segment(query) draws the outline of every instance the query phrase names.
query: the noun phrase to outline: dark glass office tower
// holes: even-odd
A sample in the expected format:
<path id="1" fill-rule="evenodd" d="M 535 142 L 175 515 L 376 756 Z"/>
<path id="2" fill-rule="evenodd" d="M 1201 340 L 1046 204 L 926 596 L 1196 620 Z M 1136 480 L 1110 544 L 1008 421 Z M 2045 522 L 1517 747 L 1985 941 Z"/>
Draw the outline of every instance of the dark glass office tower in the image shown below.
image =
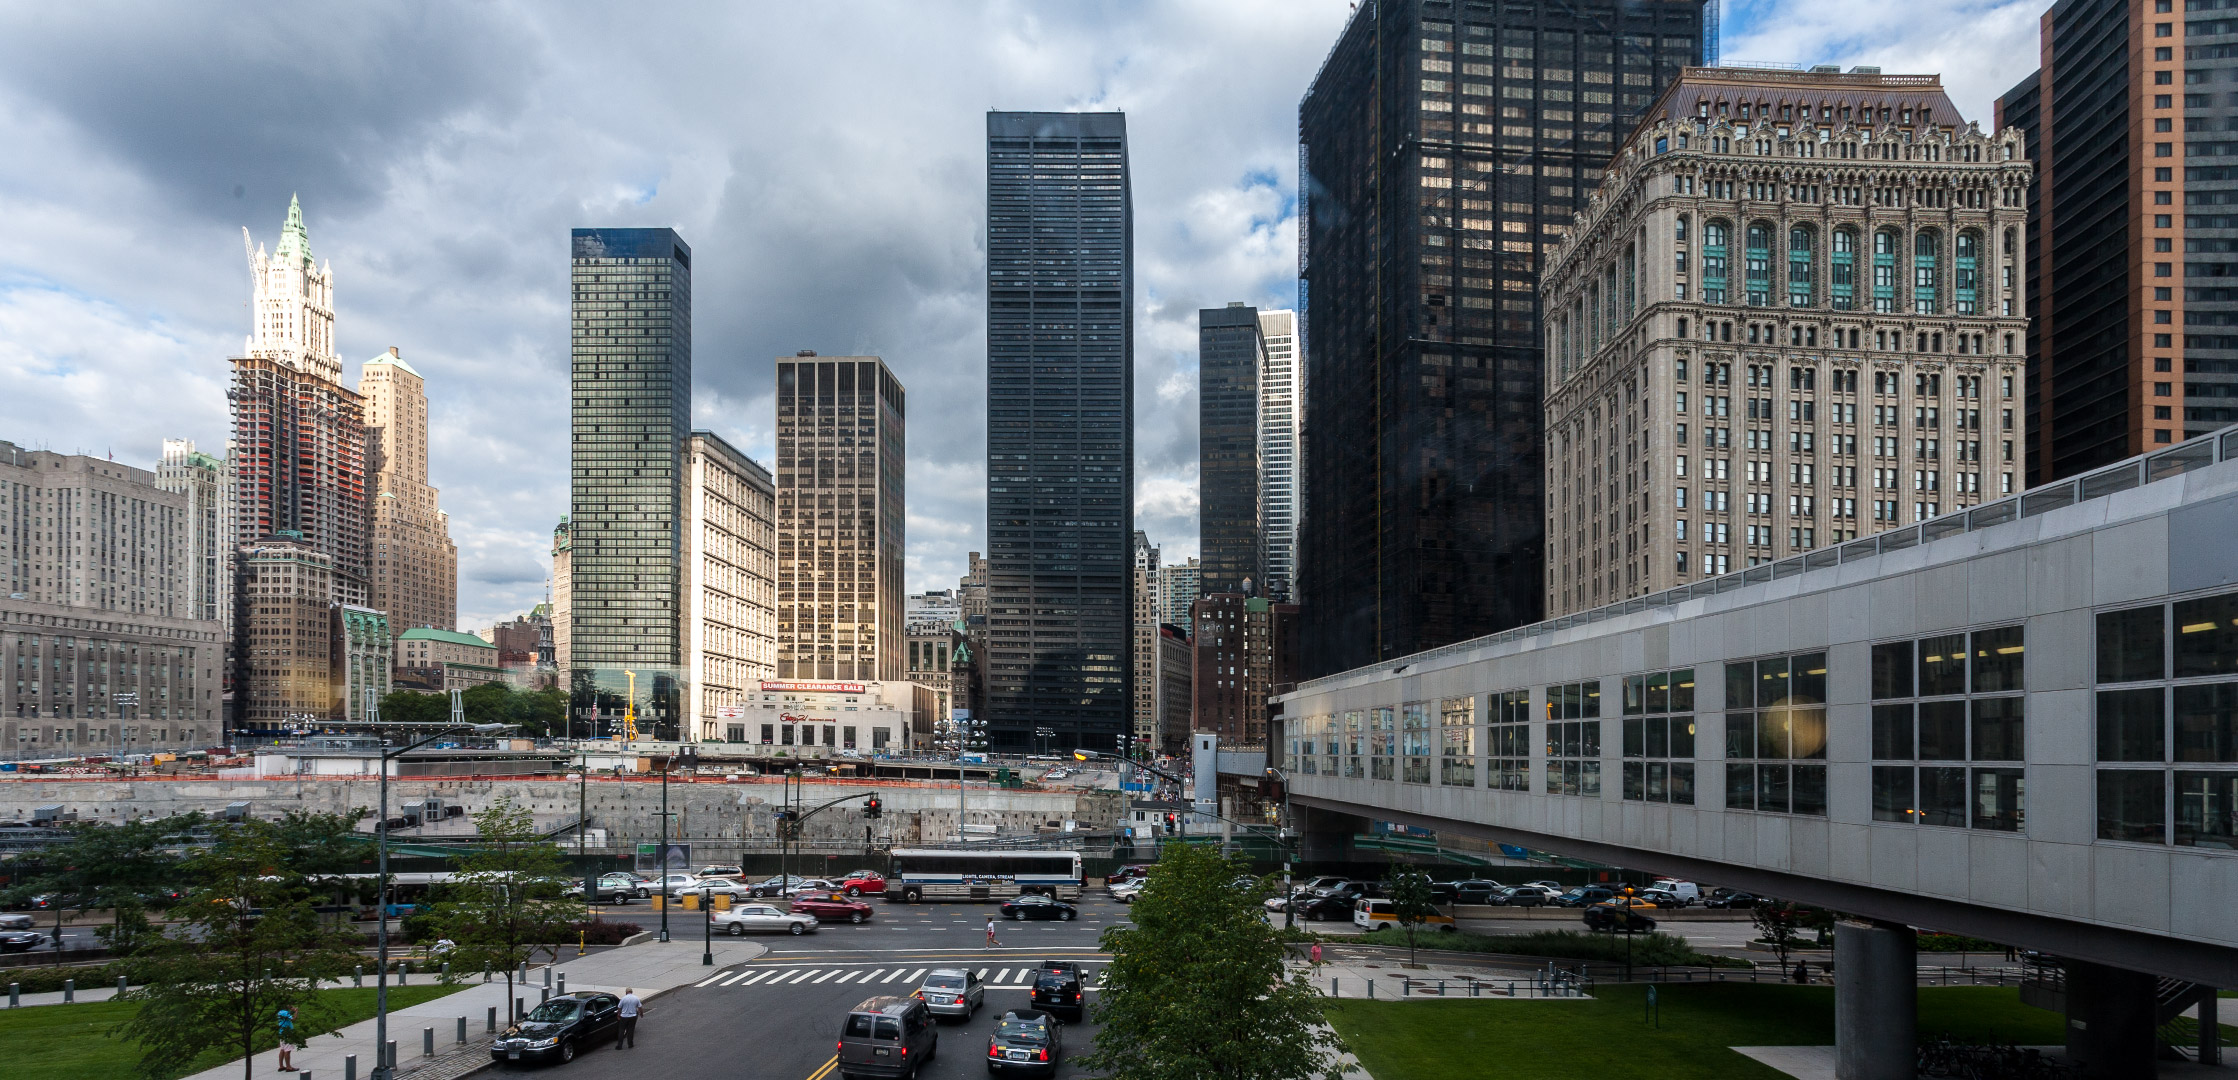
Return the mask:
<path id="1" fill-rule="evenodd" d="M 988 116 L 988 640 L 985 678 L 988 740 L 999 749 L 1035 746 L 1036 728 L 1051 728 L 1056 746 L 1114 750 L 1129 724 L 1132 494 L 1132 323 L 1131 205 L 1124 116 L 1117 113 L 990 112 Z"/>
<path id="2" fill-rule="evenodd" d="M 1200 406 L 1200 531 L 1202 592 L 1265 595 L 1267 550 L 1259 452 L 1260 378 L 1266 351 L 1256 308 L 1233 302 L 1225 308 L 1200 309 L 1199 374 Z"/>
<path id="3" fill-rule="evenodd" d="M 691 357 L 690 249 L 672 230 L 661 229 L 576 229 L 572 233 L 571 632 L 571 727 L 580 734 L 615 735 L 632 726 L 639 737 L 677 738 L 683 672 L 680 621 L 684 459 L 690 433 Z"/>
<path id="4" fill-rule="evenodd" d="M 1543 485 L 1542 356 L 1538 288 L 1542 257 L 1594 189 L 1611 154 L 1657 94 L 1704 55 L 1703 0 L 1500 0 L 1364 0 L 1301 103 L 1301 302 L 1307 370 L 1299 570 L 1304 678 L 1322 675 L 1532 622 L 1542 613 Z"/>

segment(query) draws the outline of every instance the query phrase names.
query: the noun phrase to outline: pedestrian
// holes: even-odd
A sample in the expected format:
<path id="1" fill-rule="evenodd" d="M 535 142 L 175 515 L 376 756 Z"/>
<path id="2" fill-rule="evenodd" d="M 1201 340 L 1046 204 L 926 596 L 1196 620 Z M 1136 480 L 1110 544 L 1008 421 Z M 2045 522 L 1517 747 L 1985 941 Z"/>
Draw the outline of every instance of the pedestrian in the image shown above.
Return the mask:
<path id="1" fill-rule="evenodd" d="M 1322 961 L 1322 947 L 1320 943 L 1316 942 L 1311 946 L 1310 953 L 1311 962 L 1314 967 L 1318 968 Z"/>
<path id="2" fill-rule="evenodd" d="M 292 1064 L 292 1050 L 296 1041 L 294 1015 L 284 1003 L 277 1011 L 278 1072 L 294 1072 L 299 1070 Z"/>
<path id="3" fill-rule="evenodd" d="M 1793 977 L 1794 982 L 1798 984 L 1807 984 L 1809 980 L 1807 962 L 1798 960 L 1794 970 Z"/>
<path id="4" fill-rule="evenodd" d="M 641 1007 L 641 999 L 634 993 L 634 989 L 626 987 L 624 993 L 620 999 L 619 1008 L 620 1029 L 616 1041 L 616 1049 L 634 1048 L 634 1038 Z"/>
<path id="5" fill-rule="evenodd" d="M 1000 947 L 1000 943 L 996 936 L 995 925 L 995 918 L 991 915 L 986 918 L 985 928 L 986 938 L 984 948 Z"/>

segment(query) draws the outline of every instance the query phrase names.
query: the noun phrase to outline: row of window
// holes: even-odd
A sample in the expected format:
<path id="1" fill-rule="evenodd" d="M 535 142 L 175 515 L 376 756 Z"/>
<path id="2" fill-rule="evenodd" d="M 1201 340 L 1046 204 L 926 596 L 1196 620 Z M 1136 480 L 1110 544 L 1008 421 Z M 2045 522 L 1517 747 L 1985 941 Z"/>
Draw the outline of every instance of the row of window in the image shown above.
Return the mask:
<path id="1" fill-rule="evenodd" d="M 1860 233 L 1847 227 L 1832 230 L 1824 281 L 1824 296 L 1834 310 L 1862 310 L 1868 294 L 1872 311 L 1890 313 L 1900 310 L 1899 282 L 1909 278 L 1912 314 L 1940 314 L 1943 309 L 1944 239 L 1940 229 L 1919 229 L 1912 234 L 1908 251 L 1902 234 L 1892 228 L 1873 231 L 1868 266 L 1870 293 L 1860 293 Z M 1816 230 L 1802 226 L 1789 227 L 1785 249 L 1774 249 L 1775 226 L 1760 221 L 1746 226 L 1740 251 L 1732 251 L 1730 223 L 1712 220 L 1703 225 L 1700 259 L 1700 299 L 1706 303 L 1733 303 L 1731 260 L 1736 253 L 1743 263 L 1738 302 L 1763 308 L 1774 305 L 1776 264 L 1785 259 L 1785 303 L 1792 307 L 1814 307 L 1821 300 Z M 1982 314 L 1982 235 L 1965 229 L 1952 240 L 1948 267 L 1952 310 L 1961 315 Z M 2012 289 L 2015 236 L 2008 229 L 2002 287 Z M 1678 241 L 1687 240 L 1687 219 L 1681 215 L 1675 226 Z M 1679 274 L 1688 272 L 1686 251 L 1674 254 Z M 2011 315 L 2009 303 L 2000 313 Z"/>

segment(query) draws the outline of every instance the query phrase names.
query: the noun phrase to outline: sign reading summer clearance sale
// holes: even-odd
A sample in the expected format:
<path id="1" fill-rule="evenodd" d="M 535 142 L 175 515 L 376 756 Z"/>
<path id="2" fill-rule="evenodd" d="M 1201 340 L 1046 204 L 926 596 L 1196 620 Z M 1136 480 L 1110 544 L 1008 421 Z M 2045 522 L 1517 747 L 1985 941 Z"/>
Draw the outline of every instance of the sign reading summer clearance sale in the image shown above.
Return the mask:
<path id="1" fill-rule="evenodd" d="M 764 681 L 759 684 L 764 692 L 859 693 L 867 692 L 867 685 L 860 683 L 821 682 Z"/>

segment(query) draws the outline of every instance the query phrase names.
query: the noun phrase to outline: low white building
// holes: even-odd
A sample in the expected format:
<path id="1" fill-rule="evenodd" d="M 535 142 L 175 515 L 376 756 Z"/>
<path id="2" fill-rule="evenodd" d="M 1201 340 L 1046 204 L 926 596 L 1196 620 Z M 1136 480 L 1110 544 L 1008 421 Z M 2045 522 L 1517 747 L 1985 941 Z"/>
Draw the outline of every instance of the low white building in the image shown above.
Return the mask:
<path id="1" fill-rule="evenodd" d="M 864 755 L 906 753 L 928 744 L 938 708 L 933 690 L 911 682 L 841 682 L 763 681 L 749 695 L 737 718 L 724 720 L 726 741 L 747 743 L 773 755 L 779 751 L 793 757 L 826 757 L 852 752 Z"/>

